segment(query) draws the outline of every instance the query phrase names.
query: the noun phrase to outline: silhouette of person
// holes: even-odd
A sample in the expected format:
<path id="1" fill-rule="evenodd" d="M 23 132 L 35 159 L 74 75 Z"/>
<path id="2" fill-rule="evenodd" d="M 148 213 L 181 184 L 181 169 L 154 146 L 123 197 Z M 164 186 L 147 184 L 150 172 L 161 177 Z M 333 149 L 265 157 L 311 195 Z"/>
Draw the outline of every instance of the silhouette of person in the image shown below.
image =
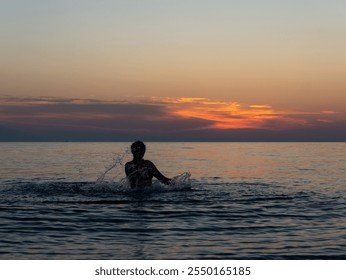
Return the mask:
<path id="1" fill-rule="evenodd" d="M 163 175 L 156 167 L 151 161 L 143 159 L 146 149 L 145 144 L 141 141 L 137 141 L 131 144 L 131 151 L 133 155 L 133 160 L 125 164 L 125 172 L 128 179 L 132 188 L 138 187 L 142 187 L 151 186 L 153 176 L 163 183 L 169 185 L 171 180 Z"/>

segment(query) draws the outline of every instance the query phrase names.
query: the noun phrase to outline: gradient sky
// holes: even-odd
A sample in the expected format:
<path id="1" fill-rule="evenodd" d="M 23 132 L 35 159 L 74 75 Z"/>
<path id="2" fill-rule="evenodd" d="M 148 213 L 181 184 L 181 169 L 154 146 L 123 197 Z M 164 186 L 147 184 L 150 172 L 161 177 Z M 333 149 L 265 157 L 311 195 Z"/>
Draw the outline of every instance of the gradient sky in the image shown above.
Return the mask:
<path id="1" fill-rule="evenodd" d="M 108 140 L 124 139 L 146 135 L 151 139 L 193 139 L 218 140 L 334 140 L 346 141 L 346 66 L 346 0 L 257 1 L 253 0 L 102 0 L 98 1 L 82 0 L 0 0 L 0 130 L 3 140 L 20 139 L 43 139 L 41 135 L 60 135 L 63 139 Z M 46 139 L 59 139 L 52 136 Z"/>

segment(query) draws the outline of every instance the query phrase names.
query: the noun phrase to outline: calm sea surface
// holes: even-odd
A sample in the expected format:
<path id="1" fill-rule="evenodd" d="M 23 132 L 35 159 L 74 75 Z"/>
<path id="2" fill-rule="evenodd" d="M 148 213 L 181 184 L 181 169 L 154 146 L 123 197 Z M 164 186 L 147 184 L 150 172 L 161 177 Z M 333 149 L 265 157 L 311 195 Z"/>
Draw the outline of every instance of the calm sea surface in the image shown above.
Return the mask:
<path id="1" fill-rule="evenodd" d="M 153 186 L 141 191 L 135 191 L 126 186 L 123 164 L 132 158 L 127 148 L 131 143 L 0 143 L 0 259 L 346 259 L 346 143 L 147 143 L 147 153 L 145 158 L 153 161 L 164 175 L 171 177 L 177 176 L 174 186 L 165 186 L 156 181 Z"/>

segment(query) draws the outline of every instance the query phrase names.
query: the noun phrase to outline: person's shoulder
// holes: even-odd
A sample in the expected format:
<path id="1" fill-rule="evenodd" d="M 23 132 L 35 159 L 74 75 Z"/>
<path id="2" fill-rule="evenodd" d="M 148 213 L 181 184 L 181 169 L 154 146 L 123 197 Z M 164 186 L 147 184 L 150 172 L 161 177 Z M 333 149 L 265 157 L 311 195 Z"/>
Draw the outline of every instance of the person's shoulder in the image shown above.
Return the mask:
<path id="1" fill-rule="evenodd" d="M 152 169 L 156 169 L 156 168 L 155 164 L 151 161 L 149 160 L 145 160 L 145 166 L 148 168 Z"/>
<path id="2" fill-rule="evenodd" d="M 132 161 L 128 161 L 130 162 L 126 162 L 125 165 L 126 169 L 128 167 L 130 167 L 134 165 L 134 162 Z"/>
<path id="3" fill-rule="evenodd" d="M 153 162 L 149 160 L 144 160 L 144 165 L 151 168 L 154 167 L 155 167 L 155 166 Z"/>

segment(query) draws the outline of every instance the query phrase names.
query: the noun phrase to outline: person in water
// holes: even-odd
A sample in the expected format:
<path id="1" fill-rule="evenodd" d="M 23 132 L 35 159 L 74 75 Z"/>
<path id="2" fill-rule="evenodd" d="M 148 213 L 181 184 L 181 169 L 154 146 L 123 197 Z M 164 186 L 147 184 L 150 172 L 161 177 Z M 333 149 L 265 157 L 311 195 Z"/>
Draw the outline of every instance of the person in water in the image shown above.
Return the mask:
<path id="1" fill-rule="evenodd" d="M 153 176 L 163 183 L 169 185 L 171 180 L 163 175 L 156 167 L 151 161 L 143 159 L 146 149 L 145 144 L 141 141 L 135 141 L 131 146 L 131 151 L 133 155 L 133 160 L 125 164 L 125 172 L 130 184 L 132 188 L 138 187 L 142 187 L 151 186 Z"/>

